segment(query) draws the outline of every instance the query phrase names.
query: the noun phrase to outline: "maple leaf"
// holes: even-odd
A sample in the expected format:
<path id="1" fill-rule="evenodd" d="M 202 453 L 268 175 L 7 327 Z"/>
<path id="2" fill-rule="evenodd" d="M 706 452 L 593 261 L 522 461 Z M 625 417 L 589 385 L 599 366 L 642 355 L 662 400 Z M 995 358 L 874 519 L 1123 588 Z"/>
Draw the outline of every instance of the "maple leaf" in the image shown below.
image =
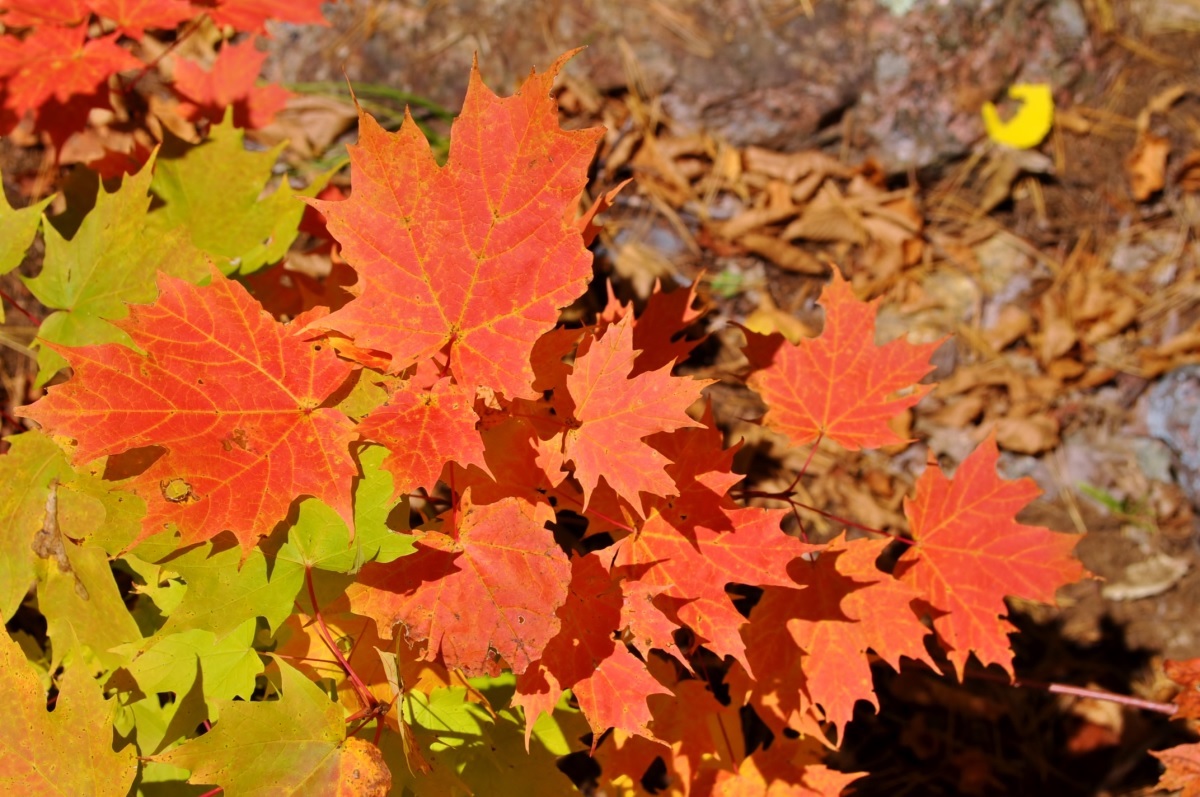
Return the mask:
<path id="1" fill-rule="evenodd" d="M 47 504 L 51 494 L 51 484 L 65 478 L 71 471 L 57 445 L 48 437 L 33 431 L 6 438 L 10 448 L 0 460 L 0 527 L 6 531 L 0 537 L 0 614 L 7 623 L 24 600 L 35 577 L 35 554 L 31 546 L 35 535 L 42 530 L 47 518 Z M 49 508 L 56 509 L 57 493 L 53 505 Z"/>
<path id="2" fill-rule="evenodd" d="M 592 675 L 576 684 L 573 691 L 581 709 L 594 731 L 593 747 L 599 739 L 599 729 L 618 728 L 646 736 L 651 735 L 646 726 L 652 716 L 645 699 L 655 694 L 668 693 L 667 689 L 660 684 L 647 672 L 645 663 L 636 657 L 622 644 L 618 644 L 609 658 L 605 659 Z"/>
<path id="3" fill-rule="evenodd" d="M 1184 688 L 1176 695 L 1175 701 L 1177 709 L 1173 717 L 1177 719 L 1200 720 L 1200 657 L 1183 661 L 1171 660 L 1165 661 L 1164 670 L 1168 677 Z"/>
<path id="4" fill-rule="evenodd" d="M 39 607 L 47 621 L 47 635 L 51 641 L 51 670 L 65 664 L 68 668 L 81 664 L 86 672 L 95 664 L 97 669 L 111 669 L 124 663 L 124 657 L 112 649 L 141 639 L 141 634 L 135 621 L 126 608 L 106 554 L 96 546 L 79 546 L 66 539 L 60 541 L 62 557 L 53 563 L 46 561 L 41 564 L 37 593 Z"/>
<path id="5" fill-rule="evenodd" d="M 255 39 L 249 39 L 239 45 L 223 45 L 209 71 L 189 59 L 181 59 L 175 64 L 173 88 L 187 101 L 179 105 L 179 113 L 191 122 L 203 117 L 215 125 L 222 121 L 228 109 L 232 108 L 234 127 L 256 129 L 269 125 L 277 112 L 283 109 L 292 94 L 280 86 L 273 84 L 259 87 L 256 82 L 268 54 L 257 49 Z"/>
<path id="6" fill-rule="evenodd" d="M 265 23 L 272 20 L 302 24 L 328 24 L 321 12 L 322 0 L 191 0 L 192 5 L 207 12 L 210 18 L 219 26 L 228 25 L 239 31 L 262 34 L 268 34 Z"/>
<path id="7" fill-rule="evenodd" d="M 152 301 L 158 292 L 153 279 L 158 270 L 197 283 L 210 274 L 203 253 L 192 245 L 182 230 L 165 231 L 153 229 L 146 215 L 152 199 L 149 193 L 154 167 L 154 158 L 137 174 L 127 177 L 119 188 L 111 192 L 100 186 L 94 207 L 85 217 L 69 242 L 50 224 L 44 229 L 45 255 L 42 271 L 34 278 L 23 278 L 28 289 L 43 305 L 54 310 L 38 329 L 39 386 L 68 363 L 54 348 L 41 342 L 73 347 L 110 342 L 132 345 L 129 336 L 112 322 L 123 320 L 129 313 L 128 305 Z"/>
<path id="8" fill-rule="evenodd" d="M 933 369 L 928 359 L 942 341 L 916 346 L 900 339 L 878 347 L 874 341 L 878 300 L 864 303 L 855 298 L 851 285 L 835 271 L 832 281 L 823 291 L 819 301 L 825 309 L 825 325 L 821 336 L 791 346 L 778 334 L 761 341 L 753 338 L 747 354 L 758 369 L 749 376 L 748 383 L 766 402 L 768 409 L 762 423 L 787 436 L 796 447 L 823 436 L 849 449 L 872 448 L 905 442 L 888 427 L 889 421 L 918 402 L 933 386 L 915 384 Z"/>
<path id="9" fill-rule="evenodd" d="M 294 497 L 307 494 L 321 499 L 352 524 L 350 486 L 357 469 L 349 450 L 350 421 L 338 411 L 319 407 L 346 380 L 351 368 L 326 347 L 301 340 L 266 315 L 241 286 L 213 271 L 213 282 L 204 288 L 161 274 L 157 303 L 130 307 L 130 317 L 116 323 L 146 355 L 116 344 L 57 349 L 74 367 L 75 377 L 20 413 L 53 432 L 77 441 L 72 459 L 79 463 L 149 445 L 163 447 L 166 453 L 130 482 L 130 487 L 149 507 L 143 526 L 146 536 L 173 523 L 187 544 L 207 540 L 228 528 L 247 551 L 285 515 Z"/>
<path id="10" fill-rule="evenodd" d="M 329 230 L 341 245 L 343 256 L 360 275 L 355 299 L 313 326 L 344 333 L 361 346 L 391 354 L 390 371 L 397 373 L 449 346 L 450 372 L 469 394 L 484 385 L 510 398 L 533 395 L 530 353 L 537 338 L 556 325 L 559 309 L 579 297 L 591 275 L 591 256 L 583 244 L 580 227 L 571 218 L 586 180 L 599 129 L 564 131 L 559 128 L 556 104 L 549 96 L 554 77 L 571 54 L 566 54 L 543 73 L 533 73 L 512 98 L 500 99 L 489 91 L 474 68 L 461 115 L 454 124 L 447 165 L 439 167 L 421 130 L 409 116 L 397 133 L 388 133 L 368 114 L 360 113 L 360 142 L 350 149 L 354 193 L 343 202 L 310 202 L 326 216 Z"/>
<path id="11" fill-rule="evenodd" d="M 744 620 L 724 590 L 727 583 L 739 583 L 757 586 L 794 586 L 786 566 L 795 558 L 818 549 L 783 533 L 778 524 L 785 511 L 748 508 L 730 511 L 730 521 L 734 530 L 721 533 L 700 529 L 690 538 L 668 524 L 661 514 L 653 513 L 637 533 L 621 541 L 613 560 L 614 566 L 627 568 L 631 577 L 661 590 L 655 604 L 663 603 L 704 640 L 719 655 L 731 655 L 750 671 L 739 629 Z"/>
<path id="12" fill-rule="evenodd" d="M 914 543 L 897 562 L 896 574 L 915 589 L 934 609 L 945 614 L 934 619 L 934 629 L 949 649 L 948 656 L 960 678 L 971 652 L 985 665 L 996 662 L 1012 675 L 1012 653 L 1006 636 L 1016 629 L 1003 618 L 1006 614 L 1005 595 L 1054 604 L 1056 589 L 1089 575 L 1071 553 L 1081 537 L 1017 523 L 1014 516 L 1041 493 L 1031 478 L 1003 481 L 995 474 L 999 452 L 991 435 L 961 463 L 952 480 L 947 478 L 937 466 L 928 467 L 918 480 L 914 498 L 906 498 L 904 506 Z"/>
<path id="13" fill-rule="evenodd" d="M 142 39 L 146 29 L 173 29 L 180 23 L 193 17 L 195 13 L 189 4 L 181 0 L 86 0 L 88 6 L 97 15 L 111 20 L 115 23 L 118 31 L 131 38 Z"/>
<path id="14" fill-rule="evenodd" d="M 1159 759 L 1166 769 L 1155 788 L 1161 790 L 1181 790 L 1181 797 L 1200 797 L 1200 743 L 1191 743 L 1176 746 L 1162 751 L 1150 751 L 1152 755 Z"/>
<path id="15" fill-rule="evenodd" d="M 821 706 L 825 719 L 834 725 L 840 738 L 858 700 L 867 700 L 878 710 L 867 651 L 873 650 L 898 671 L 902 655 L 935 666 L 922 643 L 927 632 L 910 605 L 919 596 L 907 585 L 876 569 L 874 563 L 891 540 L 861 540 L 847 543 L 844 533 L 830 543 L 814 562 L 794 562 L 789 570 L 798 589 L 768 587 L 752 612 L 744 631 L 748 658 L 767 683 L 779 689 L 804 690 L 806 697 L 791 704 L 798 710 L 808 703 Z M 779 627 L 784 627 L 794 647 L 781 638 Z"/>
<path id="16" fill-rule="evenodd" d="M 347 738 L 343 709 L 320 689 L 285 662 L 274 660 L 279 673 L 279 700 L 249 701 L 227 701 L 220 708 L 220 718 L 211 731 L 172 750 L 153 756 L 151 760 L 190 770 L 189 783 L 220 786 L 228 797 L 249 794 L 305 795 L 337 795 L 352 794 L 383 797 L 391 787 L 391 776 L 377 747 L 356 737 Z"/>
<path id="17" fill-rule="evenodd" d="M 555 611 L 565 601 L 571 567 L 546 525 L 554 520 L 554 512 L 547 504 L 533 504 L 511 497 L 492 504 L 473 505 L 469 490 L 463 493 L 459 507 L 446 513 L 447 531 L 416 533 L 417 552 L 386 565 L 370 563 L 362 569 L 357 583 L 347 589 L 353 612 L 374 618 L 382 636 L 389 637 L 396 624 L 403 624 L 406 638 L 411 642 L 428 640 L 427 658 L 434 661 L 440 655 L 447 667 L 458 667 L 472 675 L 497 672 L 500 657 L 518 674 L 540 658 L 543 648 L 561 626 Z"/>
<path id="18" fill-rule="evenodd" d="M 250 618 L 220 641 L 212 631 L 195 629 L 167 636 L 143 652 L 138 652 L 135 645 L 125 646 L 120 652 L 129 655 L 130 661 L 126 668 L 143 693 L 150 695 L 172 692 L 180 696 L 188 694 L 197 682 L 206 705 L 206 720 L 218 720 L 220 704 L 238 697 L 249 701 L 256 687 L 256 678 L 264 669 L 261 658 L 253 646 L 257 619 Z"/>
<path id="19" fill-rule="evenodd" d="M 264 187 L 272 180 L 274 169 L 285 143 L 265 152 L 251 152 L 244 149 L 244 131 L 234 127 L 230 110 L 222 123 L 211 128 L 208 140 L 176 158 L 157 161 L 151 189 L 165 204 L 152 214 L 148 223 L 151 234 L 185 232 L 195 247 L 213 256 L 223 273 L 251 273 L 283 258 L 296 237 L 305 206 L 295 198 L 314 194 L 322 189 L 333 172 L 321 174 L 302 191 L 294 191 L 286 179 L 268 196 L 263 197 Z"/>
<path id="20" fill-rule="evenodd" d="M 718 771 L 712 793 L 713 797 L 839 797 L 852 782 L 863 777 L 868 773 L 844 773 L 833 770 L 821 764 L 805 761 L 806 756 L 796 754 L 788 740 L 777 738 L 764 752 L 745 758 L 736 772 Z"/>
<path id="21" fill-rule="evenodd" d="M 746 755 L 738 705 L 721 705 L 705 680 L 687 679 L 675 682 L 668 693 L 651 696 L 648 700 L 653 716 L 650 729 L 655 738 L 670 745 L 670 754 L 664 758 L 672 782 L 684 793 L 696 793 L 704 775 L 701 770 L 726 769 L 737 765 Z"/>
<path id="22" fill-rule="evenodd" d="M 447 462 L 453 461 L 464 467 L 474 465 L 488 473 L 488 467 L 484 457 L 484 442 L 475 427 L 479 420 L 473 409 L 474 397 L 447 377 L 439 380 L 427 390 L 421 390 L 410 381 L 406 387 L 395 392 L 384 406 L 368 414 L 356 429 L 363 438 L 387 445 L 389 455 L 382 465 L 394 475 L 396 494 L 406 494 L 418 487 L 433 488 Z"/>
<path id="23" fill-rule="evenodd" d="M 10 51 L 0 56 L 1 72 L 8 76 L 3 105 L 20 115 L 39 109 L 53 99 L 66 103 L 75 95 L 90 96 L 113 75 L 125 70 L 142 67 L 141 62 L 116 44 L 117 34 L 87 40 L 86 26 L 56 27 L 39 27 L 18 43 L 6 40 L 5 48 Z"/>
<path id="24" fill-rule="evenodd" d="M 518 678 L 514 703 L 525 711 L 527 741 L 540 714 L 552 710 L 564 689 L 572 689 L 597 741 L 606 730 L 614 727 L 627 733 L 649 735 L 645 725 L 651 719 L 645 697 L 666 691 L 646 670 L 645 664 L 632 655 L 615 637 L 621 618 L 622 595 L 597 553 L 572 558 L 572 575 L 566 600 L 557 612 L 561 629 L 547 644 L 541 656 L 540 667 L 530 668 Z"/>
<path id="25" fill-rule="evenodd" d="M 628 317 L 609 327 L 601 339 L 586 337 L 579 347 L 573 371 L 566 379 L 566 386 L 574 405 L 568 427 L 563 435 L 562 458 L 573 463 L 575 476 L 583 487 L 585 507 L 601 477 L 638 510 L 642 492 L 668 496 L 676 492 L 675 484 L 664 468 L 670 462 L 663 454 L 641 441 L 651 434 L 702 425 L 688 416 L 684 410 L 699 398 L 700 390 L 712 381 L 671 377 L 669 366 L 631 377 L 637 354 L 632 345 L 632 319 Z"/>
<path id="26" fill-rule="evenodd" d="M 0 10 L 4 11 L 3 22 L 8 27 L 29 27 L 43 25 L 71 26 L 82 22 L 88 14 L 88 5 L 86 0 L 0 0 Z"/>
<path id="27" fill-rule="evenodd" d="M 688 289 L 678 288 L 668 293 L 662 290 L 661 281 L 657 279 L 644 309 L 634 322 L 633 345 L 638 352 L 633 371 L 634 375 L 659 369 L 666 365 L 681 362 L 702 342 L 703 338 L 689 339 L 683 333 L 705 314 L 705 309 L 693 309 L 697 296 L 701 273 Z M 603 322 L 614 323 L 630 313 L 631 307 L 622 305 L 616 296 L 610 281 L 608 285 L 609 303 L 599 318 Z"/>
<path id="28" fill-rule="evenodd" d="M 269 629 L 276 629 L 291 613 L 296 596 L 304 581 L 304 569 L 282 555 L 269 563 L 260 548 L 252 549 L 244 556 L 236 546 L 214 551 L 212 542 L 172 552 L 159 562 L 164 570 L 181 577 L 186 584 L 186 590 L 163 624 L 154 635 L 141 642 L 142 649 L 147 649 L 172 635 L 194 630 L 204 630 L 213 633 L 218 643 L 242 626 L 247 619 L 263 617 Z"/>
<path id="29" fill-rule="evenodd" d="M 48 197 L 33 205 L 15 211 L 9 204 L 6 196 L 0 191 L 0 275 L 5 274 L 20 265 L 41 223 L 41 213 L 54 197 Z M 3 305 L 0 303 L 0 323 L 5 320 Z"/>
<path id="30" fill-rule="evenodd" d="M 1182 790 L 1183 797 L 1200 797 L 1200 742 L 1175 746 L 1161 751 L 1150 751 L 1166 768 L 1155 788 L 1161 790 Z M 1171 660 L 1164 663 L 1164 670 L 1168 677 L 1183 688 L 1175 697 L 1176 710 L 1172 718 L 1189 720 L 1193 724 L 1200 716 L 1200 657 L 1181 661 Z"/>
<path id="31" fill-rule="evenodd" d="M 46 712 L 46 694 L 17 644 L 5 632 L 0 642 L 0 671 L 5 675 L 0 691 L 9 718 L 0 731 L 0 786 L 8 794 L 86 794 L 98 797 L 122 797 L 127 794 L 138 772 L 136 753 L 132 745 L 113 753 L 112 704 L 104 700 L 100 687 L 82 667 L 69 668 L 62 676 L 54 711 Z"/>
<path id="32" fill-rule="evenodd" d="M 665 759 L 671 752 L 667 744 L 643 736 L 614 731 L 605 736 L 596 750 L 592 753 L 592 757 L 601 767 L 601 784 L 607 793 L 624 797 L 648 795 L 659 792 L 649 792 L 642 788 L 641 782 L 651 765 L 660 757 Z"/>
<path id="33" fill-rule="evenodd" d="M 407 530 L 407 512 L 398 530 L 389 526 L 388 522 L 396 503 L 392 477 L 381 467 L 388 450 L 378 446 L 371 446 L 359 452 L 358 458 L 363 474 L 355 487 L 354 500 L 355 531 L 353 541 L 344 520 L 332 509 L 313 498 L 300 503 L 297 519 L 288 536 L 288 542 L 278 551 L 277 560 L 295 563 L 300 568 L 313 568 L 344 573 L 357 573 L 365 563 L 372 560 L 386 563 L 415 551 L 411 534 L 399 533 Z"/>

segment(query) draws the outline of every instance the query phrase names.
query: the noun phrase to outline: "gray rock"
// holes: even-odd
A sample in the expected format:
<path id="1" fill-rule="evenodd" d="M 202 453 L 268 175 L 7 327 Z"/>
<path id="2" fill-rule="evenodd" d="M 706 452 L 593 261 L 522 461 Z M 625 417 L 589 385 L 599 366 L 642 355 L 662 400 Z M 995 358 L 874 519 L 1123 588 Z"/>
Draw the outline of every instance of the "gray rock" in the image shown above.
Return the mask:
<path id="1" fill-rule="evenodd" d="M 1148 392 L 1145 405 L 1145 422 L 1149 433 L 1172 449 L 1179 461 L 1177 470 L 1178 482 L 1193 504 L 1200 509 L 1200 366 L 1189 365 L 1166 374 Z"/>

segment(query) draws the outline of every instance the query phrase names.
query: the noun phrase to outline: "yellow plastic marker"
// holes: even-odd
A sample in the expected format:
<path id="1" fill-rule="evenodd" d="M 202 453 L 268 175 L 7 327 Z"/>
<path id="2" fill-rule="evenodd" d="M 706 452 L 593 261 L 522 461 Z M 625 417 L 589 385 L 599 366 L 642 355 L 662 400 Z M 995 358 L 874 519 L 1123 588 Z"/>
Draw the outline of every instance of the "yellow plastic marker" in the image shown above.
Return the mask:
<path id="1" fill-rule="evenodd" d="M 1008 89 L 1008 97 L 1022 102 L 1022 106 L 1010 120 L 1002 120 L 995 105 L 989 101 L 983 105 L 982 114 L 988 136 L 994 142 L 1018 149 L 1028 149 L 1036 146 L 1042 142 L 1052 127 L 1054 114 L 1054 103 L 1050 84 L 1015 84 Z"/>

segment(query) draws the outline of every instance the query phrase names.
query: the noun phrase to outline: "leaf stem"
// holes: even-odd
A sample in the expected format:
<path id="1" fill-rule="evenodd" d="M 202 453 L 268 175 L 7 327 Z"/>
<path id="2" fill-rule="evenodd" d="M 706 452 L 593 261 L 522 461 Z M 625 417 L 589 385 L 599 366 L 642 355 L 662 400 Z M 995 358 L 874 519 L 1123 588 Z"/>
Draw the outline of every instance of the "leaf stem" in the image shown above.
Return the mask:
<path id="1" fill-rule="evenodd" d="M 0 289 L 0 296 L 22 314 L 35 325 L 40 326 L 41 321 L 24 308 L 10 295 L 2 289 Z"/>
<path id="2" fill-rule="evenodd" d="M 1010 684 L 1015 687 L 1035 689 L 1052 693 L 1105 701 L 1129 707 L 1170 715 L 1176 714 L 1178 708 L 1176 704 L 1146 700 L 1105 690 L 1087 688 L 1052 682 L 1045 682 L 1017 677 L 1010 680 L 1005 676 L 1001 676 L 991 673 L 969 670 L 963 674 L 976 679 Z"/>
<path id="3" fill-rule="evenodd" d="M 319 609 L 312 578 L 312 566 L 306 566 L 305 573 L 306 584 L 314 616 L 322 639 L 330 650 L 350 681 L 360 701 L 366 709 L 374 708 L 378 701 L 350 664 L 335 643 Z"/>

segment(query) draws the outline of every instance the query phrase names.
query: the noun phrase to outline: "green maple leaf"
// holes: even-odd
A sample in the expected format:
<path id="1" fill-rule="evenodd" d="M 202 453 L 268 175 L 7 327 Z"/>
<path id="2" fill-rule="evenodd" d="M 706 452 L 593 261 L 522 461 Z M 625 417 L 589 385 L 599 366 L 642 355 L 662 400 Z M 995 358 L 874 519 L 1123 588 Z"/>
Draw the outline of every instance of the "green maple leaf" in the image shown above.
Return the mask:
<path id="1" fill-rule="evenodd" d="M 393 480 L 391 474 L 379 466 L 389 452 L 381 446 L 371 446 L 360 453 L 359 460 L 363 474 L 356 485 L 354 498 L 355 536 L 351 544 L 349 529 L 336 512 L 321 501 L 310 498 L 300 504 L 297 521 L 289 533 L 288 542 L 279 550 L 278 559 L 295 563 L 300 566 L 345 573 L 355 573 L 368 561 L 388 562 L 415 552 L 411 534 L 397 532 L 387 526 L 387 520 L 396 505 L 393 499 Z"/>
<path id="2" fill-rule="evenodd" d="M 153 756 L 152 760 L 189 769 L 191 783 L 220 786 L 227 797 L 243 795 L 335 795 L 339 794 L 386 795 L 391 787 L 391 777 L 378 749 L 357 737 L 345 737 L 344 710 L 316 686 L 288 664 L 277 660 L 280 696 L 278 700 L 228 702 L 221 706 L 221 717 L 211 731 L 168 752 Z"/>
<path id="3" fill-rule="evenodd" d="M 114 729 L 123 737 L 133 737 L 141 755 L 149 755 L 163 750 L 195 735 L 195 731 L 208 718 L 208 711 L 202 695 L 200 683 L 198 679 L 186 692 L 177 693 L 164 700 L 165 695 L 154 693 L 139 698 L 135 692 L 121 692 L 120 699 L 130 702 L 119 706 L 114 722 Z M 184 782 L 187 778 L 187 771 L 174 770 L 173 780 Z"/>
<path id="4" fill-rule="evenodd" d="M 127 669 L 144 694 L 171 692 L 181 696 L 188 693 L 199 680 L 203 697 L 208 706 L 207 719 L 217 720 L 219 703 L 239 697 L 249 699 L 255 690 L 256 676 L 264 670 L 262 661 L 253 647 L 257 619 L 250 618 L 220 641 L 211 631 L 196 629 L 166 636 L 142 653 L 136 654 L 137 645 L 120 649 L 132 659 Z"/>
<path id="5" fill-rule="evenodd" d="M 8 438 L 11 448 L 0 460 L 0 536 L 0 611 L 5 621 L 10 619 L 23 600 L 35 578 L 36 556 L 31 547 L 32 540 L 45 521 L 51 481 L 66 478 L 71 471 L 60 449 L 49 437 L 36 433 L 26 433 Z"/>
<path id="6" fill-rule="evenodd" d="M 284 143 L 267 152 L 248 152 L 244 146 L 244 131 L 233 126 L 231 111 L 227 113 L 223 123 L 212 128 L 209 139 L 175 159 L 160 159 L 150 188 L 166 203 L 153 214 L 151 222 L 157 231 L 183 230 L 197 248 L 209 254 L 224 274 L 236 272 L 247 274 L 282 259 L 296 237 L 305 206 L 297 197 L 316 195 L 332 175 L 332 171 L 321 175 L 303 191 L 295 192 L 285 178 L 273 193 L 260 199 L 272 176 Z"/>
<path id="7" fill-rule="evenodd" d="M 7 721 L 0 726 L 0 790 L 7 794 L 85 794 L 97 797 L 122 797 L 127 794 L 137 772 L 137 762 L 132 745 L 114 753 L 112 727 L 113 705 L 105 701 L 97 683 L 80 668 L 69 669 L 63 674 L 54 712 L 46 712 L 46 695 L 17 644 L 4 633 L 0 642 L 0 669 L 5 675 L 0 684 L 0 698 L 6 707 Z"/>
<path id="8" fill-rule="evenodd" d="M 111 485 L 90 472 L 79 473 L 70 468 L 61 450 L 50 437 L 36 432 L 28 432 L 8 438 L 11 448 L 0 460 L 0 529 L 4 530 L 0 535 L 0 612 L 7 621 L 17 609 L 35 578 L 35 568 L 38 558 L 32 546 L 35 535 L 47 525 L 49 512 L 55 516 L 51 522 L 71 539 L 96 544 L 112 555 L 131 540 L 140 530 L 139 519 L 145 505 L 132 494 L 111 490 Z"/>
<path id="9" fill-rule="evenodd" d="M 128 176 L 119 188 L 110 194 L 101 185 L 94 208 L 85 216 L 74 236 L 68 241 L 50 224 L 44 230 L 46 252 L 43 270 L 34 278 L 24 279 L 30 291 L 44 306 L 56 310 L 39 327 L 39 340 L 67 346 L 77 346 L 116 342 L 133 347 L 128 334 L 107 322 L 128 316 L 127 304 L 152 302 L 156 295 L 155 275 L 159 270 L 196 283 L 208 277 L 205 253 L 193 246 L 183 229 L 156 228 L 151 230 L 147 215 L 151 201 L 149 191 L 155 166 L 153 157 L 137 174 Z M 37 385 L 42 385 L 67 362 L 48 346 L 39 346 Z"/>
<path id="10" fill-rule="evenodd" d="M 211 631 L 219 642 L 248 620 L 257 617 L 265 618 L 272 632 L 291 614 L 294 600 L 303 583 L 304 575 L 303 566 L 278 558 L 268 572 L 268 560 L 259 548 L 251 549 L 242 562 L 240 546 L 214 551 L 212 541 L 189 548 L 160 562 L 164 569 L 181 577 L 187 586 L 185 594 L 160 630 L 145 643 L 147 649 L 169 635 L 191 630 Z M 140 545 L 135 554 L 143 551 Z"/>
<path id="11" fill-rule="evenodd" d="M 142 639 L 136 623 L 126 608 L 112 572 L 107 554 L 99 547 L 89 545 L 81 546 L 59 536 L 61 550 L 39 564 L 38 607 L 47 620 L 47 633 L 51 641 L 51 671 L 64 664 L 69 668 L 79 661 L 92 662 L 100 669 L 109 670 L 124 664 L 125 656 L 112 649 Z"/>
<path id="12" fill-rule="evenodd" d="M 381 748 L 401 794 L 416 796 L 485 794 L 492 795 L 559 795 L 573 791 L 566 777 L 556 770 L 557 759 L 583 747 L 578 738 L 590 730 L 579 712 L 568 707 L 566 695 L 552 714 L 543 714 L 535 724 L 528 753 L 525 747 L 524 721 L 512 709 L 491 710 L 486 704 L 467 699 L 468 691 L 463 687 L 443 687 L 428 695 L 415 691 L 401 697 L 400 716 L 412 730 L 413 737 L 432 770 L 426 774 L 411 770 L 398 734 L 385 734 Z M 473 687 L 490 700 L 507 700 L 513 691 L 514 677 L 509 673 L 496 678 L 472 678 Z"/>
<path id="13" fill-rule="evenodd" d="M 53 195 L 31 206 L 20 209 L 13 209 L 9 204 L 4 192 L 0 189 L 0 275 L 6 274 L 20 264 L 39 227 L 42 212 L 52 199 Z M 3 305 L 0 303 L 0 323 L 5 320 Z"/>
<path id="14" fill-rule="evenodd" d="M 399 707 L 400 716 L 412 731 L 414 740 L 431 769 L 427 774 L 410 769 L 408 754 L 398 734 L 386 733 L 380 745 L 385 759 L 395 779 L 399 794 L 421 797 L 437 795 L 469 795 L 472 791 L 461 775 L 468 765 L 488 749 L 489 731 L 494 721 L 487 708 L 477 703 L 466 700 L 467 690 L 463 687 L 446 687 L 433 690 L 429 695 L 416 691 L 403 695 Z"/>

